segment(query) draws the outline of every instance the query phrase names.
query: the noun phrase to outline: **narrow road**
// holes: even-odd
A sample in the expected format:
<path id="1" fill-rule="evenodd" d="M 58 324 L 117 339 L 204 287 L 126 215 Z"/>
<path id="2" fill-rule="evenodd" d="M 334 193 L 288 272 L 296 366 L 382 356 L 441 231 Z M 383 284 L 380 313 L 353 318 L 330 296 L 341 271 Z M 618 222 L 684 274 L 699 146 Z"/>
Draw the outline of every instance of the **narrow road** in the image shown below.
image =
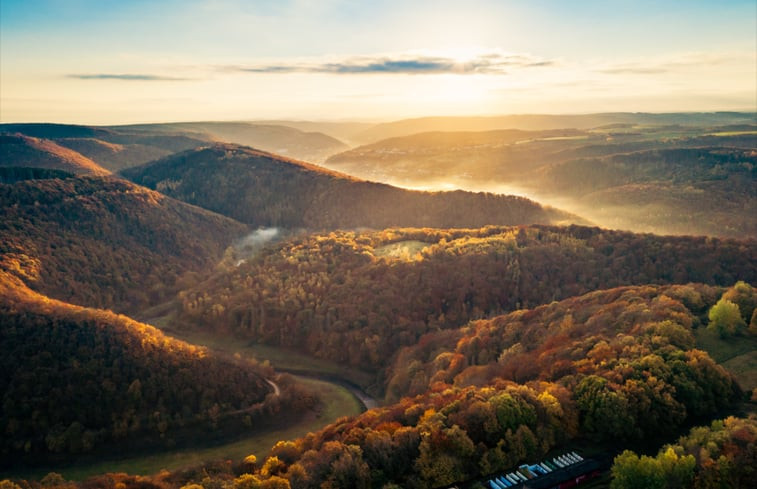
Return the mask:
<path id="1" fill-rule="evenodd" d="M 278 397 L 280 394 L 280 389 L 278 385 L 274 382 L 268 379 L 265 379 L 267 383 L 273 387 L 274 391 L 274 396 Z"/>
<path id="2" fill-rule="evenodd" d="M 299 369 L 280 368 L 276 368 L 277 371 L 299 376 L 318 380 L 335 384 L 340 386 L 346 389 L 361 403 L 365 410 L 371 409 L 379 406 L 379 401 L 368 394 L 360 387 L 349 381 L 337 376 L 333 375 Z"/>

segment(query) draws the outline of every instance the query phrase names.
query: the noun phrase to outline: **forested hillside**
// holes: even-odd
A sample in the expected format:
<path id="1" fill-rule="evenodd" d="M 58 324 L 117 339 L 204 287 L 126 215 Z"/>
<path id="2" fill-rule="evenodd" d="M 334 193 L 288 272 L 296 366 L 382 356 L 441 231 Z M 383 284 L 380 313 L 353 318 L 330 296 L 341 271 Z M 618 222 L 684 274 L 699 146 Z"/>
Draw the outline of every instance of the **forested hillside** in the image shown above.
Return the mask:
<path id="1" fill-rule="evenodd" d="M 17 134 L 5 134 L 0 132 L 0 167 L 31 167 L 52 169 L 65 171 L 77 174 L 108 175 L 110 172 L 85 156 L 60 145 L 50 140 L 41 139 Z"/>
<path id="2" fill-rule="evenodd" d="M 61 124 L 30 123 L 26 124 L 0 124 L 0 133 L 6 137 L 21 138 L 27 142 L 36 141 L 35 145 L 44 148 L 62 148 L 63 152 L 79 160 L 92 161 L 104 168 L 106 173 L 142 164 L 173 153 L 201 146 L 211 139 L 208 135 L 197 132 L 190 134 L 178 131 L 163 131 L 156 129 L 148 132 L 98 127 Z M 13 152 L 12 140 L 0 140 L 4 143 L 0 146 L 2 161 L 6 164 L 16 166 L 41 166 L 57 168 L 49 157 L 26 150 L 23 154 L 17 149 Z"/>
<path id="3" fill-rule="evenodd" d="M 74 174 L 66 171 L 46 168 L 1 166 L 0 169 L 0 183 L 11 184 L 26 180 L 45 179 L 57 179 L 74 178 Z"/>
<path id="4" fill-rule="evenodd" d="M 602 215 L 601 221 L 619 226 L 635 223 L 634 227 L 647 231 L 664 230 L 678 234 L 698 233 L 729 236 L 757 236 L 757 182 L 757 154 L 754 150 L 755 137 L 751 149 L 701 148 L 641 151 L 604 157 L 575 159 L 541 168 L 523 179 L 544 194 L 572 198 L 583 208 L 596 210 L 592 215 Z"/>
<path id="5" fill-rule="evenodd" d="M 32 289 L 65 301 L 92 307 L 112 308 L 122 311 L 157 303 L 172 296 L 178 289 L 192 283 L 192 274 L 213 266 L 234 239 L 244 234 L 245 225 L 185 204 L 122 180 L 97 177 L 27 179 L 11 184 L 0 184 L 0 267 L 22 278 Z"/>
<path id="6" fill-rule="evenodd" d="M 548 451 L 580 436 L 599 444 L 659 440 L 674 433 L 682 424 L 710 415 L 740 399 L 741 393 L 729 374 L 705 353 L 695 349 L 692 328 L 698 325 L 700 313 L 720 295 L 709 285 L 625 287 L 601 291 L 471 324 L 455 333 L 434 333 L 406 352 L 424 353 L 417 362 L 408 357 L 399 362 L 406 380 L 418 383 L 419 397 L 406 397 L 388 406 L 371 410 L 354 419 L 345 419 L 302 439 L 277 444 L 253 476 L 240 476 L 239 481 L 287 479 L 292 488 L 344 487 L 363 488 L 395 487 L 412 488 L 438 487 L 504 470 L 543 457 Z"/>
<path id="7" fill-rule="evenodd" d="M 582 222 L 578 217 L 550 208 L 545 208 L 525 198 L 471 192 L 416 192 L 356 179 L 312 165 L 233 145 L 215 145 L 172 156 L 144 166 L 122 171 L 126 178 L 172 197 L 207 209 L 255 226 L 277 226 L 290 228 L 326 229 L 367 227 L 379 229 L 392 226 L 467 227 L 494 224 L 554 223 L 563 221 Z"/>
<path id="8" fill-rule="evenodd" d="M 655 457 L 643 455 L 640 457 L 632 451 L 625 451 L 615 459 L 612 471 L 614 479 L 611 485 L 611 489 L 634 489 L 641 487 L 656 489 L 675 489 L 679 488 L 704 489 L 715 487 L 748 488 L 753 486 L 757 472 L 757 417 L 753 415 L 747 418 L 728 417 L 722 420 L 715 420 L 708 426 L 693 428 L 689 434 L 680 438 L 677 442 L 663 447 Z"/>
<path id="9" fill-rule="evenodd" d="M 0 343 L 4 352 L 0 357 L 0 393 L 0 418 L 2 467 L 25 463 L 39 464 L 98 449 L 112 452 L 115 446 L 127 447 L 172 446 L 180 437 L 197 440 L 212 434 L 227 418 L 236 417 L 238 426 L 242 426 L 242 413 L 247 417 L 248 428 L 259 427 L 265 415 L 278 408 L 262 404 L 272 390 L 263 377 L 264 369 L 254 365 L 239 365 L 216 358 L 203 349 L 167 337 L 154 328 L 109 311 L 73 306 L 33 292 L 8 273 L 0 271 Z M 188 436 L 190 428 L 196 432 Z"/>
<path id="10" fill-rule="evenodd" d="M 662 237 L 574 226 L 565 228 L 536 226 L 528 227 L 489 227 L 471 230 L 395 229 L 378 232 L 339 232 L 301 237 L 267 249 L 261 254 L 180 294 L 180 309 L 175 321 L 177 329 L 193 325 L 265 343 L 299 349 L 315 356 L 374 371 L 384 369 L 400 347 L 416 344 L 426 333 L 457 328 L 468 321 L 583 294 L 594 290 L 631 284 L 700 282 L 726 286 L 741 280 L 754 283 L 757 278 L 757 249 L 756 242 L 685 237 Z"/>
<path id="11" fill-rule="evenodd" d="M 410 191 L 216 139 L 262 140 L 290 155 L 344 147 L 328 136 L 272 125 L 241 123 L 190 123 L 108 127 L 32 124 L 0 124 L 0 342 L 6 354 L 0 356 L 0 468 L 55 466 L 117 456 L 232 444 L 265 428 L 290 430 L 294 418 L 309 428 L 279 436 L 270 453 L 257 442 L 250 458 L 142 477 L 113 473 L 70 485 L 54 474 L 18 489 L 366 489 L 479 488 L 482 478 L 567 449 L 586 447 L 615 458 L 615 487 L 740 487 L 753 479 L 754 441 L 754 358 L 757 330 L 757 246 L 754 125 L 706 126 L 705 121 L 738 123 L 744 114 L 698 115 L 694 126 L 677 125 L 677 116 L 607 114 L 557 119 L 575 122 L 578 129 L 562 129 L 539 117 L 523 119 L 531 128 L 471 132 L 505 120 L 465 118 L 467 132 L 428 132 L 381 141 L 334 157 L 331 161 L 364 170 L 360 177 L 396 176 L 405 183 L 496 185 L 515 183 L 539 194 L 566 200 L 616 226 L 682 234 L 665 236 L 587 227 L 581 217 L 519 197 L 489 193 Z M 317 382 L 356 379 L 382 406 L 322 427 L 334 411 L 290 376 L 276 376 L 270 364 L 321 377 Z M 454 121 L 432 118 L 377 126 L 363 137 L 421 127 L 442 130 Z M 119 313 L 152 318 L 165 331 L 213 346 L 213 350 L 181 342 Z M 630 451 L 649 453 L 696 424 L 705 425 L 652 458 Z M 106 174 L 118 170 L 131 182 Z M 0 489 L 18 488 L 1 480 Z"/>

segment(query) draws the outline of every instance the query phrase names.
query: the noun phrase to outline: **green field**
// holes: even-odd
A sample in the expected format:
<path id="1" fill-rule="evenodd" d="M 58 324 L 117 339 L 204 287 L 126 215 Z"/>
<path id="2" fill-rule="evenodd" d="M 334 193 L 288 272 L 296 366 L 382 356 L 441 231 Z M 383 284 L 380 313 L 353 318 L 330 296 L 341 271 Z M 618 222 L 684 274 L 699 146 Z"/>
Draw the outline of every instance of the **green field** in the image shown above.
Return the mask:
<path id="1" fill-rule="evenodd" d="M 707 351 L 710 356 L 717 362 L 721 364 L 738 356 L 757 351 L 757 338 L 748 336 L 740 336 L 721 339 L 717 333 L 706 329 L 705 327 L 700 327 L 694 330 L 696 338 L 696 344 L 697 348 Z"/>
<path id="2" fill-rule="evenodd" d="M 721 364 L 736 377 L 740 385 L 744 390 L 751 391 L 757 387 L 757 350 L 734 357 L 727 361 Z"/>
<path id="3" fill-rule="evenodd" d="M 695 329 L 697 347 L 708 352 L 711 357 L 733 374 L 743 389 L 750 390 L 757 387 L 757 338 L 749 336 L 741 336 L 721 339 L 717 333 L 708 330 L 704 327 Z"/>

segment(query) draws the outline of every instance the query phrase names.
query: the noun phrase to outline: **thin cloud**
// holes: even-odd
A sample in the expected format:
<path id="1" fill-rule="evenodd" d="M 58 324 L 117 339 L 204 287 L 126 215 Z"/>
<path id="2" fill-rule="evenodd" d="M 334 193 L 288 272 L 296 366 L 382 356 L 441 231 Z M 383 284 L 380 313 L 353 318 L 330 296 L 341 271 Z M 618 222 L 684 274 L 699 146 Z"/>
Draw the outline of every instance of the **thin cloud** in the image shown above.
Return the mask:
<path id="1" fill-rule="evenodd" d="M 99 73 L 95 74 L 70 74 L 66 77 L 83 80 L 112 80 L 135 81 L 185 81 L 189 80 L 188 78 L 170 77 L 156 75 L 142 74 L 120 74 Z"/>
<path id="2" fill-rule="evenodd" d="M 324 62 L 303 62 L 249 65 L 237 65 L 220 67 L 221 71 L 248 73 L 304 73 L 353 74 L 505 74 L 514 69 L 553 66 L 555 61 L 523 55 L 513 55 L 497 53 L 485 53 L 466 59 L 444 56 L 404 55 L 368 56 L 350 57 L 340 60 Z"/>
<path id="3" fill-rule="evenodd" d="M 660 67 L 646 67 L 640 66 L 636 67 L 632 66 L 626 67 L 620 67 L 610 68 L 599 70 L 600 73 L 609 74 L 638 74 L 642 75 L 651 74 L 657 74 L 666 73 L 670 70 Z"/>
<path id="4" fill-rule="evenodd" d="M 597 72 L 605 74 L 612 74 L 651 75 L 668 73 L 692 67 L 698 68 L 704 66 L 709 66 L 723 64 L 733 60 L 733 55 L 728 55 L 713 53 L 687 53 L 676 57 L 660 58 L 635 62 L 609 64 L 596 70 Z"/>

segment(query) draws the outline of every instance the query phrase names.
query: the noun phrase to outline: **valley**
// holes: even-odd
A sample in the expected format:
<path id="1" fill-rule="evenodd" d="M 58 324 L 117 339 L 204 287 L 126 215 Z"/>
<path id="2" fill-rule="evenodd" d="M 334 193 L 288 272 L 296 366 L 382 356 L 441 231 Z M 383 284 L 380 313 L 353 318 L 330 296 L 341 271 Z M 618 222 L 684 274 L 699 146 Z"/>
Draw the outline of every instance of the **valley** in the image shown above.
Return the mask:
<path id="1" fill-rule="evenodd" d="M 676 459 L 693 478 L 719 477 L 738 482 L 748 477 L 741 469 L 712 464 L 721 455 L 742 461 L 757 440 L 755 360 L 757 345 L 757 238 L 755 179 L 757 136 L 749 113 L 717 113 L 418 119 L 387 124 L 294 122 L 209 122 L 95 126 L 0 124 L 0 299 L 2 354 L 2 477 L 25 484 L 21 489 L 179 489 L 195 483 L 204 489 L 305 488 L 480 488 L 488 476 L 571 449 L 602 460 L 604 475 L 596 484 L 622 479 L 644 457 L 677 440 Z M 709 456 L 696 451 L 708 439 Z"/>

